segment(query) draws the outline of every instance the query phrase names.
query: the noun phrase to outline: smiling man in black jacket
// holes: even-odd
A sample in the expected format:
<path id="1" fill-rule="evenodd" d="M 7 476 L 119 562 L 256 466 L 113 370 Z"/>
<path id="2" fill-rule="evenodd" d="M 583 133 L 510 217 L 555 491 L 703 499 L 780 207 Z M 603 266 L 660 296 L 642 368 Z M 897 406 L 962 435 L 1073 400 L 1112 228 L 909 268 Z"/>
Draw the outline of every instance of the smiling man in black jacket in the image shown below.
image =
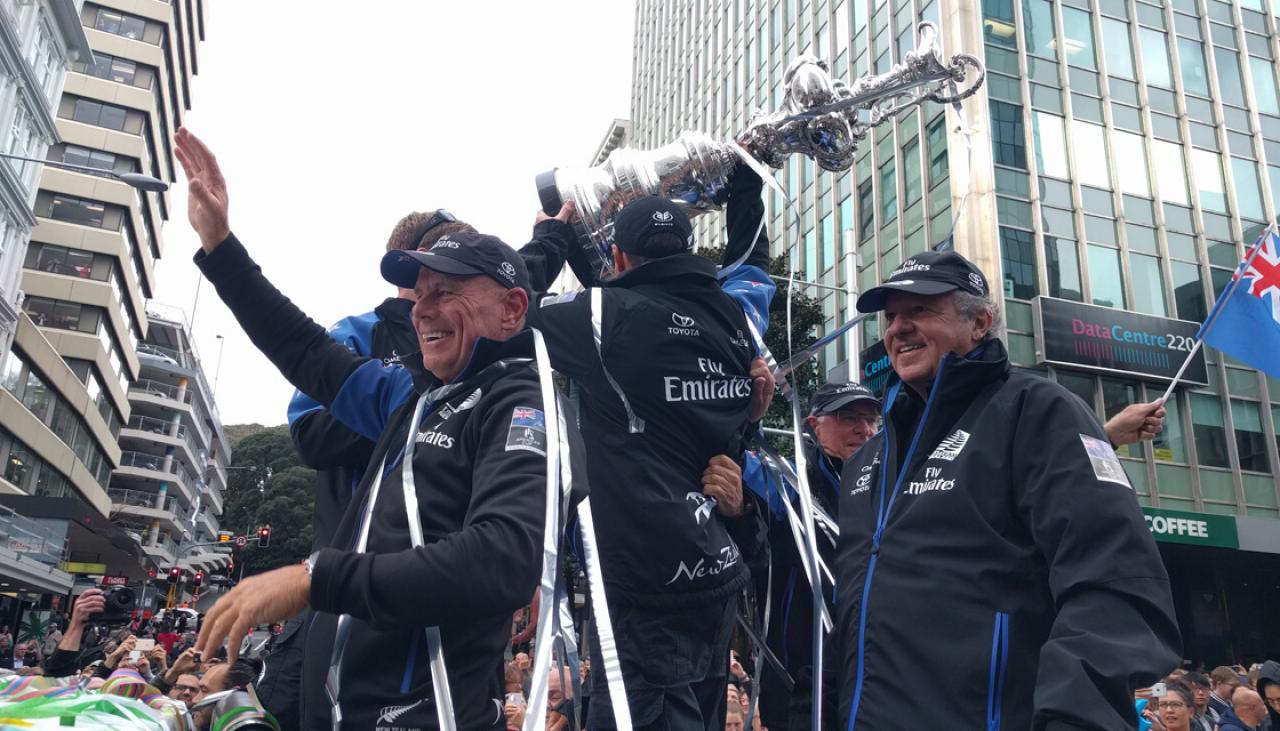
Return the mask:
<path id="1" fill-rule="evenodd" d="M 884 427 L 843 467 L 836 567 L 836 629 L 830 642 L 826 689 L 838 696 L 838 708 L 825 722 L 843 731 L 902 728 L 902 709 L 911 708 L 911 728 L 1115 729 L 1136 727 L 1132 690 L 1156 680 L 1180 661 L 1180 644 L 1167 575 L 1125 473 L 1094 413 L 1081 400 L 1047 379 L 1012 373 L 1003 343 L 991 335 L 995 314 L 985 276 L 954 252 L 928 252 L 911 257 L 882 284 L 859 297 L 860 312 L 886 312 L 885 344 L 895 372 L 886 388 Z M 929 683 L 905 683 L 904 678 L 925 678 Z"/>
<path id="2" fill-rule="evenodd" d="M 433 659 L 443 657 L 458 728 L 502 729 L 500 668 L 511 612 L 526 603 L 537 582 L 545 502 L 546 428 L 530 333 L 524 330 L 530 276 L 520 255 L 494 237 L 464 233 L 440 239 L 428 252 L 391 252 L 383 263 L 384 276 L 400 287 L 412 282 L 416 300 L 412 319 L 422 347 L 421 361 L 394 368 L 352 354 L 294 306 L 267 281 L 228 227 L 226 186 L 212 153 L 188 131 L 179 131 L 176 151 L 190 181 L 188 215 L 203 244 L 195 259 L 252 340 L 291 381 L 364 436 L 376 441 L 364 479 L 330 546 L 314 553 L 306 563 L 248 578 L 221 599 L 206 616 L 197 647 L 209 655 L 229 637 L 232 656 L 251 625 L 290 617 L 308 604 L 319 613 L 309 632 L 303 687 L 306 729 L 328 729 L 340 710 L 340 729 L 437 728 L 440 682 Z"/>

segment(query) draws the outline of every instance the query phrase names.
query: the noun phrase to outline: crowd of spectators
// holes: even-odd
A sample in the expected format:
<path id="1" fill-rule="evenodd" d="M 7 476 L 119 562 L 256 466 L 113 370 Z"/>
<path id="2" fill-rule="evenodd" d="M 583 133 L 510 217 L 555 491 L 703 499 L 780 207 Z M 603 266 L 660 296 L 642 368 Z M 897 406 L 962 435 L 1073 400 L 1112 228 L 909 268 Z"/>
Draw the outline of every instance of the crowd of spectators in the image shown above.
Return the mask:
<path id="1" fill-rule="evenodd" d="M 85 681 L 85 689 L 97 690 L 118 670 L 132 671 L 169 698 L 194 706 L 209 695 L 234 688 L 247 688 L 261 675 L 263 660 L 244 653 L 234 662 L 228 662 L 225 647 L 212 657 L 202 658 L 194 647 L 199 626 L 183 612 L 160 620 L 139 618 L 124 626 L 111 627 L 94 623 L 93 616 L 103 610 L 104 602 L 101 590 L 91 588 L 79 596 L 70 615 L 55 623 L 43 641 L 14 642 L 8 627 L 0 627 L 0 643 L 5 643 L 6 653 L 0 654 L 0 677 L 9 670 L 20 676 L 40 675 L 57 678 L 78 677 Z M 211 721 L 209 710 L 205 708 L 194 715 L 199 730 L 208 729 Z M 258 650 L 269 652 L 269 645 Z"/>
<path id="2" fill-rule="evenodd" d="M 1139 716 L 1139 731 L 1280 731 L 1280 662 L 1268 661 L 1254 664 L 1247 669 L 1240 665 L 1216 667 L 1209 671 L 1180 668 L 1172 672 L 1156 685 L 1137 691 L 1135 703 Z"/>

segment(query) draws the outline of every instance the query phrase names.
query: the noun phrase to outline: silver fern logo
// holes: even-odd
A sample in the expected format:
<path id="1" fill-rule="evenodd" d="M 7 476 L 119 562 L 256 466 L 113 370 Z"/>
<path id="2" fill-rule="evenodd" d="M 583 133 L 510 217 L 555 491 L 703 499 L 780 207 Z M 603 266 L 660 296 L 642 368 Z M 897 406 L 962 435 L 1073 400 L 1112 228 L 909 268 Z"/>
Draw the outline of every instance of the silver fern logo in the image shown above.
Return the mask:
<path id="1" fill-rule="evenodd" d="M 947 461 L 954 461 L 960 454 L 970 437 L 969 433 L 958 429 L 941 442 L 930 456 L 930 459 L 937 459 Z"/>
<path id="2" fill-rule="evenodd" d="M 384 707 L 380 709 L 377 723 L 382 724 L 393 724 L 403 715 L 427 702 L 429 700 L 424 698 L 414 703 L 406 705 Z"/>
<path id="3" fill-rule="evenodd" d="M 698 492 L 688 492 L 685 500 L 695 503 L 694 515 L 696 523 L 700 526 L 705 524 L 710 520 L 712 511 L 719 502 Z"/>

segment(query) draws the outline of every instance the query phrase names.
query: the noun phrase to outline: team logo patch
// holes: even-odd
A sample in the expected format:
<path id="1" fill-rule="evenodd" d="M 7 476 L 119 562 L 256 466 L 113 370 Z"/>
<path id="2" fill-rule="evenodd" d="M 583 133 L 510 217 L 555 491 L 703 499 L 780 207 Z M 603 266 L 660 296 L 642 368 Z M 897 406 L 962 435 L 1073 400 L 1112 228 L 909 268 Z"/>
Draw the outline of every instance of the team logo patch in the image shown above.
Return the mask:
<path id="1" fill-rule="evenodd" d="M 673 214 L 667 211 L 655 211 L 652 216 L 653 220 L 658 223 L 667 223 L 673 221 Z"/>
<path id="2" fill-rule="evenodd" d="M 514 407 L 510 424 L 505 451 L 522 450 L 534 452 L 542 456 L 546 456 L 547 439 L 544 413 L 540 410 L 527 407 Z"/>
<path id="3" fill-rule="evenodd" d="M 981 276 L 974 272 L 969 272 L 968 277 L 971 284 L 980 292 L 984 292 L 985 290 Z"/>
<path id="4" fill-rule="evenodd" d="M 930 459 L 937 459 L 947 461 L 954 461 L 960 454 L 970 437 L 969 433 L 958 429 L 941 442 L 930 456 Z"/>
<path id="5" fill-rule="evenodd" d="M 509 280 L 514 281 L 516 273 L 515 267 L 509 262 L 505 261 L 501 263 L 500 268 L 501 273 Z"/>
<path id="6" fill-rule="evenodd" d="M 1105 441 L 1083 434 L 1079 434 L 1081 441 L 1092 466 L 1095 476 L 1099 480 L 1119 484 L 1132 489 L 1131 485 L 1123 468 L 1111 445 Z"/>

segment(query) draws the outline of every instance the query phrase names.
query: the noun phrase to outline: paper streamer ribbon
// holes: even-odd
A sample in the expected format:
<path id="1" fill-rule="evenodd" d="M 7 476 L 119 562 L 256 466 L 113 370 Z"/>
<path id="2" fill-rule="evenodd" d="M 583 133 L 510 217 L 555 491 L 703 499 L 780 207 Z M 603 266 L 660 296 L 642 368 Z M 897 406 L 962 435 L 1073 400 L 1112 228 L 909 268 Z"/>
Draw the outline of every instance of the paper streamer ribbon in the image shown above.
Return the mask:
<path id="1" fill-rule="evenodd" d="M 578 505 L 578 515 L 587 574 L 601 657 L 595 659 L 605 673 L 617 731 L 632 731 L 633 725 L 627 698 L 610 615 L 608 610 L 590 501 L 588 496 Z"/>

